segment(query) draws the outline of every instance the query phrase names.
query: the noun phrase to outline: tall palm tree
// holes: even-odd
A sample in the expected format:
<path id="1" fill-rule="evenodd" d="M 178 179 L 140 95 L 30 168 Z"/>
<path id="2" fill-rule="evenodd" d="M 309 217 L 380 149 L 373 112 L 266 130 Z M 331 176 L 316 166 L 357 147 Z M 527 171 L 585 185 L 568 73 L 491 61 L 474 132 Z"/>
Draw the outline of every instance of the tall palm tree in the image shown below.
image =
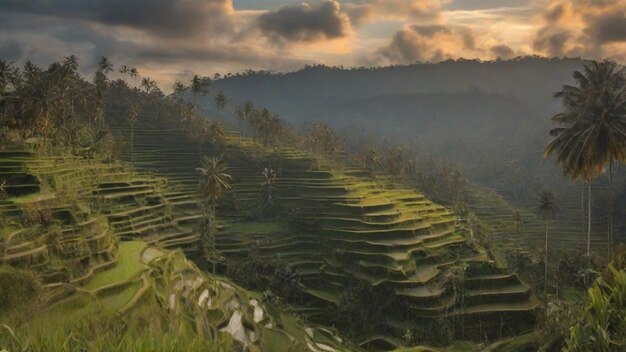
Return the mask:
<path id="1" fill-rule="evenodd" d="M 254 110 L 254 107 L 251 101 L 248 100 L 243 106 L 239 107 L 236 111 L 236 116 L 239 121 L 241 134 L 244 135 L 246 134 L 246 124 L 249 120 L 251 115 Z M 240 137 L 240 141 L 241 143 L 241 139 Z"/>
<path id="2" fill-rule="evenodd" d="M 12 75 L 13 71 L 12 68 L 12 64 L 13 63 L 0 60 L 0 98 L 12 80 Z"/>
<path id="3" fill-rule="evenodd" d="M 220 91 L 216 94 L 214 99 L 215 105 L 217 109 L 222 110 L 224 109 L 227 103 L 227 101 L 224 93 Z"/>
<path id="4" fill-rule="evenodd" d="M 126 65 L 122 65 L 119 70 L 119 73 L 125 76 L 126 74 L 127 76 L 130 72 L 130 68 Z"/>
<path id="5" fill-rule="evenodd" d="M 609 215 L 608 248 L 612 248 L 613 236 L 613 218 L 612 165 L 616 162 L 626 162 L 626 79 L 623 68 L 611 61 L 604 60 L 599 62 L 594 61 L 584 66 L 583 72 L 576 71 L 573 75 L 576 82 L 575 86 L 566 85 L 554 96 L 562 99 L 565 111 L 554 116 L 552 120 L 560 125 L 549 132 L 554 137 L 545 150 L 545 157 L 556 154 L 556 162 L 562 166 L 565 174 L 575 180 L 582 179 L 588 182 L 588 208 L 587 255 L 590 256 L 591 218 L 591 181 L 605 171 L 608 163 L 609 193 Z"/>
<path id="6" fill-rule="evenodd" d="M 264 180 L 261 187 L 265 187 L 267 190 L 267 198 L 265 203 L 263 207 L 264 208 L 272 202 L 272 188 L 276 181 L 276 172 L 271 168 L 264 168 L 262 175 L 264 176 Z"/>
<path id="7" fill-rule="evenodd" d="M 202 167 L 196 169 L 200 174 L 199 193 L 201 201 L 201 205 L 205 211 L 206 227 L 203 231 L 205 233 L 203 244 L 205 254 L 209 257 L 213 256 L 215 251 L 215 236 L 216 226 L 215 222 L 217 201 L 221 198 L 225 190 L 230 189 L 231 176 L 227 173 L 228 169 L 227 165 L 221 157 L 205 157 Z M 215 275 L 216 260 L 212 257 L 212 271 Z"/>
<path id="8" fill-rule="evenodd" d="M 381 158 L 378 152 L 374 147 L 369 147 L 365 152 L 363 156 L 363 162 L 365 166 L 369 172 L 371 176 L 375 175 L 376 166 L 380 164 L 381 162 Z"/>
<path id="9" fill-rule="evenodd" d="M 102 56 L 99 62 L 98 66 L 99 70 L 100 70 L 106 75 L 111 72 L 113 71 L 113 66 L 111 62 L 104 56 Z"/>
<path id="10" fill-rule="evenodd" d="M 547 293 L 548 271 L 548 241 L 549 221 L 555 216 L 559 209 L 556 203 L 556 195 L 552 192 L 548 190 L 543 190 L 539 195 L 539 199 L 536 208 L 536 212 L 544 219 L 545 225 L 545 246 L 544 269 L 545 267 L 544 276 L 544 308 L 546 312 L 546 318 L 547 316 Z"/>
<path id="11" fill-rule="evenodd" d="M 194 105 L 197 106 L 197 95 L 199 94 L 206 95 L 208 92 L 208 87 L 210 86 L 211 82 L 210 78 L 206 77 L 201 77 L 197 75 L 194 75 L 191 82 L 191 90 L 194 96 Z"/>
<path id="12" fill-rule="evenodd" d="M 149 94 L 153 92 L 157 87 L 156 82 L 152 80 L 148 77 L 143 77 L 140 85 L 146 94 Z"/>
<path id="13" fill-rule="evenodd" d="M 182 102 L 184 97 L 184 93 L 186 88 L 181 81 L 177 81 L 173 84 L 172 88 L 176 96 L 176 97 L 179 102 Z"/>
<path id="14" fill-rule="evenodd" d="M 7 184 L 6 185 L 6 180 L 2 180 L 2 182 L 0 182 L 0 200 L 2 200 L 8 198 L 8 194 L 6 190 Z"/>
<path id="15" fill-rule="evenodd" d="M 516 228 L 515 250 L 516 254 L 519 252 L 519 244 L 520 230 L 522 223 L 522 217 L 521 213 L 519 209 L 515 209 L 513 212 L 513 218 L 515 222 Z"/>
<path id="16" fill-rule="evenodd" d="M 184 95 L 186 88 L 182 82 L 178 81 L 176 81 L 172 86 L 172 91 L 173 89 L 174 96 L 179 108 L 179 114 L 181 118 L 184 118 L 185 113 L 184 110 Z"/>
<path id="17" fill-rule="evenodd" d="M 95 105 L 94 109 L 95 119 L 97 123 L 97 127 L 100 129 L 104 128 L 105 100 L 105 92 L 107 88 L 108 79 L 107 74 L 113 70 L 113 66 L 110 62 L 106 57 L 102 56 L 99 62 L 97 70 L 95 74 L 93 83 L 95 88 Z"/>
<path id="18" fill-rule="evenodd" d="M 130 137 L 131 157 L 131 161 L 132 171 L 134 174 L 135 166 L 134 140 L 134 127 L 139 118 L 140 110 L 139 106 L 134 99 L 130 104 L 127 114 L 127 119 L 129 123 L 130 127 Z"/>
<path id="19" fill-rule="evenodd" d="M 214 145 L 221 145 L 224 141 L 225 136 L 225 131 L 222 124 L 219 122 L 212 122 L 207 120 L 208 125 L 207 136 L 208 140 Z"/>
<path id="20" fill-rule="evenodd" d="M 266 108 L 263 108 L 260 113 L 259 118 L 255 120 L 255 128 L 257 136 L 261 137 L 263 145 L 267 145 L 269 134 L 271 126 L 272 113 Z"/>
<path id="21" fill-rule="evenodd" d="M 4 100 L 4 95 L 8 87 L 14 82 L 15 82 L 18 74 L 16 70 L 12 67 L 12 63 L 0 60 L 0 102 Z M 7 106 L 5 105 L 3 113 L 3 117 L 6 117 L 6 112 Z M 15 84 L 13 84 L 13 85 L 15 89 Z"/>
<path id="22" fill-rule="evenodd" d="M 129 74 L 130 78 L 133 79 L 133 80 L 138 78 L 139 76 L 139 70 L 138 72 L 137 68 L 134 67 L 130 69 Z"/>
<path id="23" fill-rule="evenodd" d="M 66 83 L 70 98 L 70 102 L 69 102 L 71 113 L 71 118 L 75 120 L 75 99 L 77 95 L 81 94 L 79 85 L 80 77 L 78 70 L 79 64 L 78 59 L 75 55 L 71 55 L 66 57 L 63 64 L 68 73 Z"/>

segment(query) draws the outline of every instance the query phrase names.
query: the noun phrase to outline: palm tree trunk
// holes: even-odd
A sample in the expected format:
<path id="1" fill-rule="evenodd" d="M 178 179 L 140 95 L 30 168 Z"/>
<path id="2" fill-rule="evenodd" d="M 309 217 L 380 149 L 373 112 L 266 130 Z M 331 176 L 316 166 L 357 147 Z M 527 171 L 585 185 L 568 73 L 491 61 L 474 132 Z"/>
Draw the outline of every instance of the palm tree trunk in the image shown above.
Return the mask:
<path id="1" fill-rule="evenodd" d="M 608 252 L 609 258 L 612 258 L 613 236 L 613 191 L 612 168 L 612 159 L 609 163 L 609 220 L 608 243 Z"/>
<path id="2" fill-rule="evenodd" d="M 591 180 L 587 180 L 587 188 L 588 192 L 587 197 L 588 197 L 587 202 L 587 256 L 588 258 L 591 254 Z"/>
<path id="3" fill-rule="evenodd" d="M 543 287 L 544 301 L 543 305 L 546 313 L 546 322 L 548 319 L 548 220 L 546 220 L 546 244 L 544 262 L 545 263 L 544 272 Z"/>
<path id="4" fill-rule="evenodd" d="M 519 221 L 516 220 L 516 230 L 515 245 L 515 249 L 516 259 L 517 261 L 517 256 L 519 253 L 519 234 L 520 226 Z"/>
<path id="5" fill-rule="evenodd" d="M 583 235 L 585 232 L 586 225 L 586 221 L 585 216 L 586 218 L 585 207 L 585 182 L 581 180 L 581 211 L 582 231 Z"/>
<path id="6" fill-rule="evenodd" d="M 215 277 L 216 271 L 216 262 L 217 258 L 215 248 L 215 239 L 217 228 L 216 223 L 215 225 L 216 215 L 216 200 L 213 200 L 212 205 L 211 226 L 210 224 L 211 238 L 211 249 L 213 258 L 212 259 L 212 273 Z"/>
<path id="7" fill-rule="evenodd" d="M 588 214 L 587 243 L 587 271 L 585 277 L 585 285 L 589 285 L 589 281 L 590 259 L 590 251 L 591 229 L 591 181 L 590 179 L 586 182 L 588 182 Z"/>
<path id="8" fill-rule="evenodd" d="M 130 136 L 131 142 L 130 140 L 131 146 L 131 166 L 132 168 L 131 173 L 133 176 L 135 171 L 134 154 L 134 125 L 135 124 L 131 123 L 130 128 Z"/>

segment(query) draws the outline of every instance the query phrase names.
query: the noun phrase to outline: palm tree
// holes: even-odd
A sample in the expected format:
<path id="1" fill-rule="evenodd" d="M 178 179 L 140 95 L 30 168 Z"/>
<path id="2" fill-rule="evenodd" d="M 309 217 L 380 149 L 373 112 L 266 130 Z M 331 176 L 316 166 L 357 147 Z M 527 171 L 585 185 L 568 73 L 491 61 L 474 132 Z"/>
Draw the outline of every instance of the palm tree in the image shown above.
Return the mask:
<path id="1" fill-rule="evenodd" d="M 154 91 L 157 87 L 156 82 L 152 80 L 148 77 L 143 77 L 140 85 L 146 94 L 149 94 Z"/>
<path id="2" fill-rule="evenodd" d="M 205 212 L 206 226 L 203 230 L 203 242 L 204 254 L 212 260 L 212 273 L 215 274 L 216 261 L 213 257 L 215 252 L 215 236 L 216 226 L 215 222 L 217 201 L 222 197 L 224 191 L 230 189 L 231 176 L 227 173 L 228 169 L 227 165 L 221 157 L 205 157 L 202 167 L 196 169 L 200 174 L 199 193 L 201 201 L 201 205 Z"/>
<path id="3" fill-rule="evenodd" d="M 271 129 L 272 118 L 273 116 L 271 112 L 267 108 L 263 108 L 261 112 L 260 119 L 257 121 L 258 125 L 257 126 L 258 134 L 262 139 L 263 144 L 265 145 L 268 143 Z"/>
<path id="4" fill-rule="evenodd" d="M 131 160 L 132 172 L 134 173 L 135 168 L 135 164 L 134 162 L 135 158 L 134 151 L 134 124 L 139 120 L 140 109 L 137 103 L 133 100 L 130 104 L 127 114 L 127 119 L 129 123 L 130 127 L 130 138 L 131 156 Z"/>
<path id="5" fill-rule="evenodd" d="M 210 142 L 214 145 L 221 145 L 224 141 L 225 136 L 225 132 L 223 126 L 220 122 L 211 122 L 207 120 L 208 125 L 207 136 Z"/>
<path id="6" fill-rule="evenodd" d="M 120 74 L 124 75 L 128 75 L 130 72 L 130 68 L 126 65 L 124 65 L 120 67 L 119 72 Z"/>
<path id="7" fill-rule="evenodd" d="M 139 71 L 134 67 L 130 69 L 129 74 L 130 78 L 134 80 L 135 79 L 139 77 Z"/>
<path id="8" fill-rule="evenodd" d="M 246 135 L 246 124 L 249 120 L 250 116 L 254 110 L 254 107 L 251 101 L 248 100 L 243 106 L 239 107 L 236 111 L 236 117 L 238 118 L 240 125 L 240 130 L 242 135 Z M 240 137 L 240 141 L 241 143 L 241 139 Z"/>
<path id="9" fill-rule="evenodd" d="M 194 113 L 193 122 L 195 126 L 191 131 L 191 136 L 198 141 L 198 154 L 199 158 L 202 158 L 204 144 L 211 136 L 211 131 L 212 123 L 210 120 L 201 117 Z"/>
<path id="10" fill-rule="evenodd" d="M 113 67 L 106 57 L 102 56 L 98 65 L 98 68 L 95 74 L 93 82 L 95 90 L 95 96 L 94 119 L 97 123 L 97 127 L 100 129 L 104 128 L 105 99 L 105 91 L 107 87 L 108 79 L 107 74 L 113 70 Z"/>
<path id="11" fill-rule="evenodd" d="M 522 217 L 521 213 L 519 209 L 515 209 L 513 212 L 513 216 L 516 226 L 515 250 L 516 254 L 518 253 L 519 249 L 519 240 L 520 230 L 522 223 Z"/>
<path id="12" fill-rule="evenodd" d="M 210 78 L 206 77 L 201 77 L 197 75 L 194 75 L 191 82 L 191 90 L 194 96 L 194 105 L 198 106 L 197 105 L 197 95 L 199 94 L 206 95 L 208 92 L 208 87 L 210 86 L 211 82 Z"/>
<path id="13" fill-rule="evenodd" d="M 106 76 L 109 73 L 113 71 L 113 66 L 112 64 L 106 57 L 102 56 L 99 62 L 98 66 L 99 70 L 103 72 Z"/>
<path id="14" fill-rule="evenodd" d="M 216 108 L 220 110 L 223 110 L 225 107 L 227 103 L 227 101 L 224 93 L 220 91 L 216 94 L 214 99 Z"/>
<path id="15" fill-rule="evenodd" d="M 0 60 L 0 97 L 1 97 L 12 80 L 12 75 L 13 71 L 12 68 L 12 64 L 13 63 Z"/>
<path id="16" fill-rule="evenodd" d="M 386 156 L 385 161 L 387 165 L 388 172 L 395 178 L 397 178 L 401 176 L 403 169 L 402 167 L 404 163 L 405 153 L 404 149 L 402 145 L 395 145 L 391 147 L 386 151 Z"/>
<path id="17" fill-rule="evenodd" d="M 373 147 L 372 147 L 367 149 L 362 157 L 364 166 L 366 167 L 372 177 L 373 175 L 374 177 L 377 164 L 378 166 L 381 162 L 381 158 L 379 154 L 375 148 Z"/>
<path id="18" fill-rule="evenodd" d="M 0 200 L 2 200 L 8 198 L 8 194 L 6 190 L 6 185 L 7 187 L 6 180 L 2 180 L 2 182 L 0 182 Z"/>
<path id="19" fill-rule="evenodd" d="M 66 57 L 63 64 L 68 73 L 67 82 L 67 89 L 69 92 L 70 98 L 70 102 L 71 118 L 74 119 L 76 118 L 74 113 L 75 111 L 75 106 L 74 101 L 76 95 L 80 94 L 80 88 L 78 82 L 80 78 L 78 71 L 78 59 L 75 55 L 71 55 Z"/>
<path id="20" fill-rule="evenodd" d="M 172 88 L 179 102 L 182 102 L 184 97 L 184 93 L 186 88 L 180 81 L 177 81 L 173 84 Z"/>
<path id="21" fill-rule="evenodd" d="M 543 190 L 539 195 L 539 199 L 538 203 L 536 207 L 536 212 L 544 219 L 545 223 L 545 252 L 544 263 L 545 267 L 544 278 L 544 308 L 546 312 L 546 318 L 547 316 L 547 293 L 548 271 L 548 239 L 549 221 L 555 216 L 559 209 L 556 203 L 556 195 L 552 192 L 548 190 Z"/>
<path id="22" fill-rule="evenodd" d="M 262 175 L 264 176 L 264 180 L 262 184 L 262 187 L 266 187 L 267 191 L 267 199 L 264 206 L 262 207 L 264 208 L 271 203 L 272 199 L 272 188 L 276 180 L 276 175 L 275 171 L 271 168 L 264 168 Z"/>
<path id="23" fill-rule="evenodd" d="M 599 62 L 594 61 L 586 65 L 583 72 L 576 71 L 573 76 L 576 81 L 576 86 L 565 85 L 554 96 L 563 100 L 565 111 L 551 118 L 561 126 L 549 131 L 554 138 L 546 147 L 544 156 L 547 157 L 554 153 L 557 155 L 556 162 L 562 166 L 565 174 L 575 180 L 582 179 L 588 182 L 588 210 L 587 255 L 590 256 L 591 218 L 591 180 L 605 171 L 608 163 L 609 193 L 609 218 L 608 247 L 612 249 L 613 235 L 613 215 L 612 166 L 614 162 L 626 162 L 626 79 L 623 68 L 619 68 L 617 64 L 607 60 Z"/>
<path id="24" fill-rule="evenodd" d="M 4 95 L 7 89 L 12 82 L 15 89 L 15 82 L 18 75 L 16 69 L 12 68 L 12 63 L 10 62 L 8 63 L 4 61 L 0 60 L 0 102 L 4 99 Z M 7 106 L 5 104 L 3 115 L 6 115 Z"/>

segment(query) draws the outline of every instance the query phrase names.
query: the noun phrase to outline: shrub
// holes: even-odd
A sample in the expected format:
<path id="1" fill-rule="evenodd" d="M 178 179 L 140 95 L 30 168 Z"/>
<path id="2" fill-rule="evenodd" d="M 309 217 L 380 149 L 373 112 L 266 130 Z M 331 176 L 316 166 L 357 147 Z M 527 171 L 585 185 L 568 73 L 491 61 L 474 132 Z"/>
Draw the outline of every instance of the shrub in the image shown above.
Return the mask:
<path id="1" fill-rule="evenodd" d="M 46 208 L 42 208 L 32 205 L 31 205 L 24 208 L 25 214 L 23 221 L 25 226 L 43 225 L 44 227 L 52 225 L 53 220 L 52 210 Z"/>
<path id="2" fill-rule="evenodd" d="M 30 271 L 16 269 L 6 266 L 0 266 L 0 286 L 2 289 L 2 293 L 0 296 L 0 311 L 17 306 L 30 301 L 39 295 L 40 286 L 38 281 Z"/>

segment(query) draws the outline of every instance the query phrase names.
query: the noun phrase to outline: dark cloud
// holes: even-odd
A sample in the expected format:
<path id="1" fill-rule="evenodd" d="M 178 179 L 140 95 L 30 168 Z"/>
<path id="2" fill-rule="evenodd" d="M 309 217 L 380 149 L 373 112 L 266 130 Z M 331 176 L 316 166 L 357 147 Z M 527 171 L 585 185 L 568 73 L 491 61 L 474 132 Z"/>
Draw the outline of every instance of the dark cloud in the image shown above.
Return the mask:
<path id="1" fill-rule="evenodd" d="M 476 50 L 476 44 L 474 34 L 471 28 L 463 26 L 423 25 L 412 25 L 396 33 L 388 45 L 379 49 L 376 54 L 380 57 L 391 63 L 411 63 L 417 61 L 427 61 L 436 62 L 452 56 L 451 52 L 459 52 L 463 50 Z"/>
<path id="2" fill-rule="evenodd" d="M 489 49 L 491 53 L 500 58 L 505 59 L 511 58 L 514 54 L 514 52 L 509 46 L 502 44 L 501 45 L 497 45 L 493 46 Z"/>
<path id="3" fill-rule="evenodd" d="M 21 59 L 22 55 L 22 46 L 17 41 L 13 40 L 8 40 L 4 42 L 0 42 L 0 60 L 8 61 L 10 62 L 15 61 Z"/>
<path id="4" fill-rule="evenodd" d="M 565 10 L 564 4 L 559 4 L 549 9 L 544 15 L 545 19 L 549 22 L 551 23 L 556 22 L 562 18 L 564 14 Z"/>
<path id="5" fill-rule="evenodd" d="M 346 12 L 350 18 L 352 25 L 359 26 L 367 22 L 372 16 L 372 12 L 370 6 L 346 6 Z"/>
<path id="6" fill-rule="evenodd" d="M 572 34 L 569 31 L 560 29 L 554 29 L 547 27 L 539 31 L 536 35 L 533 41 L 533 46 L 534 50 L 546 53 L 551 56 L 557 56 L 564 55 L 566 51 L 565 44 L 572 38 Z"/>
<path id="7" fill-rule="evenodd" d="M 45 67 L 51 62 L 58 61 L 71 54 L 78 55 L 81 72 L 91 78 L 100 56 L 106 56 L 113 62 L 116 68 L 123 64 L 138 67 L 141 73 L 157 79 L 167 87 L 172 79 L 171 72 L 179 72 L 181 67 L 188 68 L 218 70 L 224 73 L 248 69 L 279 69 L 292 70 L 306 63 L 294 58 L 285 56 L 275 50 L 266 50 L 261 46 L 248 43 L 233 43 L 228 40 L 199 44 L 193 39 L 186 40 L 165 37 L 154 40 L 152 36 L 137 38 L 127 36 L 116 27 L 106 26 L 91 22 L 68 20 L 63 18 L 19 13 L 0 13 L 0 59 L 15 61 L 18 65 L 23 64 L 26 59 Z M 15 54 L 16 43 L 19 43 L 19 58 Z"/>
<path id="8" fill-rule="evenodd" d="M 601 44 L 615 42 L 626 42 L 626 8 L 624 12 L 611 13 L 595 18 L 592 20 L 589 26 L 585 31 L 595 43 Z"/>
<path id="9" fill-rule="evenodd" d="M 472 50 L 476 49 L 476 43 L 474 33 L 472 29 L 468 27 L 457 27 L 456 30 L 457 34 L 462 38 L 464 45 L 465 49 Z"/>
<path id="10" fill-rule="evenodd" d="M 443 32 L 446 33 L 451 33 L 451 30 L 449 28 L 442 25 L 411 25 L 410 29 L 419 34 L 423 36 L 429 37 L 433 37 L 435 34 Z"/>
<path id="11" fill-rule="evenodd" d="M 553 0 L 543 16 L 544 24 L 535 34 L 533 41 L 533 48 L 538 52 L 552 56 L 579 56 L 591 58 L 597 58 L 610 56 L 616 58 L 625 56 L 623 44 L 626 44 L 626 2 L 622 0 Z"/>
<path id="12" fill-rule="evenodd" d="M 393 63 L 411 63 L 420 60 L 426 61 L 432 58 L 436 61 L 441 58 L 443 54 L 440 50 L 434 54 L 428 52 L 428 41 L 423 39 L 426 37 L 422 35 L 410 28 L 397 32 L 394 36 L 390 44 L 378 50 L 378 54 L 387 59 Z"/>
<path id="13" fill-rule="evenodd" d="M 311 42 L 319 40 L 340 38 L 346 36 L 350 28 L 350 22 L 347 16 L 341 12 L 340 4 L 336 1 L 327 0 L 314 7 L 304 4 L 297 6 L 283 6 L 276 11 L 266 13 L 260 16 L 258 20 L 258 25 L 261 31 L 267 36 L 276 41 L 283 39 L 292 42 Z"/>
<path id="14" fill-rule="evenodd" d="M 94 22 L 115 26 L 125 26 L 167 36 L 191 36 L 209 30 L 224 30 L 228 22 L 227 14 L 232 8 L 232 0 L 109 0 L 105 1 L 83 0 L 1 0 L 0 5 L 0 12 L 33 14 Z"/>

